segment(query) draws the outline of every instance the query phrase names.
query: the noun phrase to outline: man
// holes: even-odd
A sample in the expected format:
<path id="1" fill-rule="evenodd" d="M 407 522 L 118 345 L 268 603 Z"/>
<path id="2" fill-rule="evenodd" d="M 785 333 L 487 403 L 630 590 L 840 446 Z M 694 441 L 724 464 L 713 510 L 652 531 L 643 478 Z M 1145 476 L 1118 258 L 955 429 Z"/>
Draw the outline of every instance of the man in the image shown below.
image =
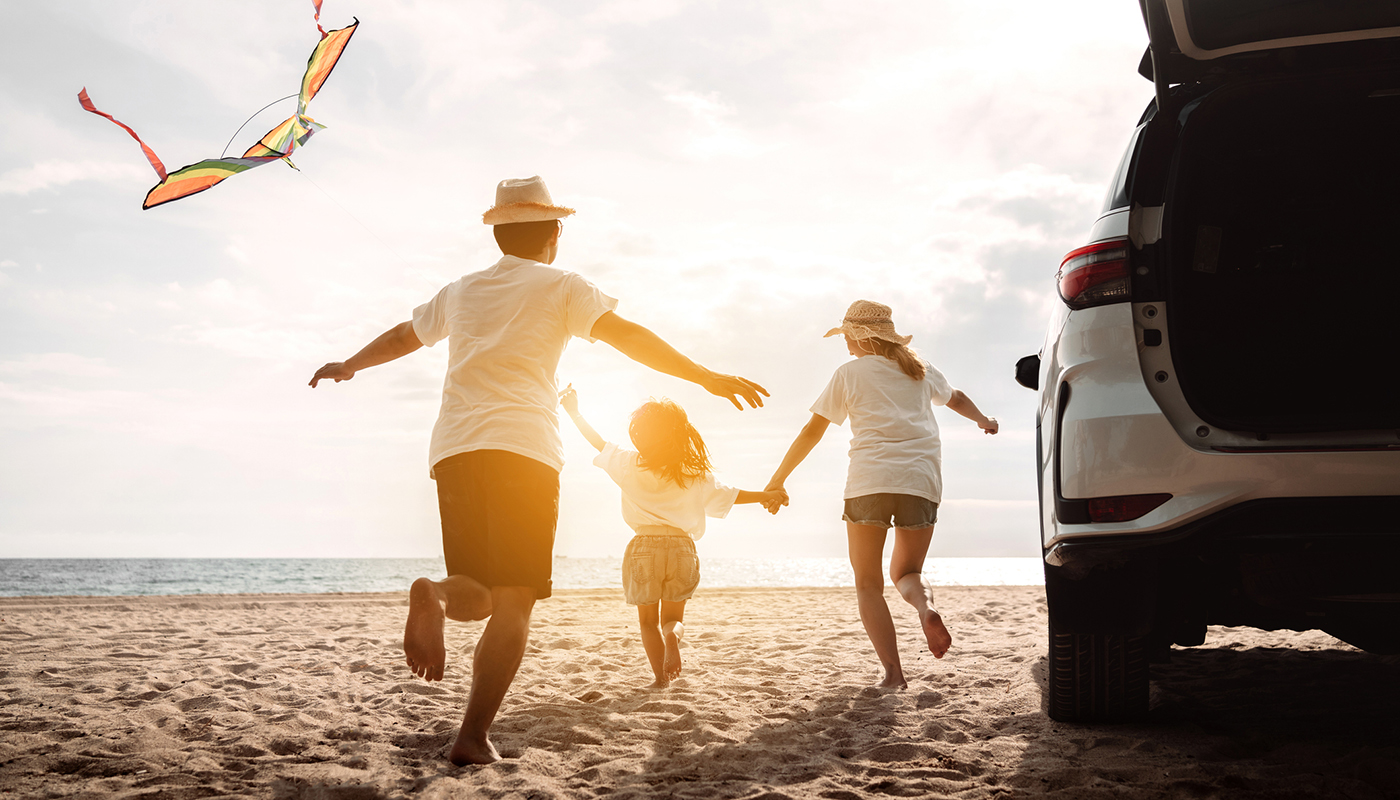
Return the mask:
<path id="1" fill-rule="evenodd" d="M 326 363 L 309 382 L 350 380 L 358 371 L 393 360 L 447 338 L 450 356 L 441 408 L 430 445 L 430 475 L 437 481 L 447 578 L 438 582 L 422 577 L 411 586 L 403 652 L 412 671 L 429 681 L 442 679 L 445 663 L 444 618 L 462 621 L 490 618 L 474 651 L 470 697 L 459 734 L 449 756 L 454 765 L 491 763 L 502 758 L 488 738 L 489 728 L 521 662 L 528 638 L 530 613 L 536 600 L 550 596 L 553 542 L 558 508 L 558 474 L 563 462 L 557 415 L 556 365 L 571 336 L 604 341 L 640 364 L 697 384 L 742 409 L 741 399 L 753 407 L 762 406 L 763 387 L 742 378 L 713 372 L 689 360 L 648 329 L 615 314 L 616 302 L 579 275 L 551 267 L 557 255 L 563 218 L 575 210 L 555 205 L 540 177 L 501 181 L 494 205 L 484 213 L 504 256 L 489 269 L 463 276 L 413 311 L 412 319 L 389 329 L 345 362 Z"/>

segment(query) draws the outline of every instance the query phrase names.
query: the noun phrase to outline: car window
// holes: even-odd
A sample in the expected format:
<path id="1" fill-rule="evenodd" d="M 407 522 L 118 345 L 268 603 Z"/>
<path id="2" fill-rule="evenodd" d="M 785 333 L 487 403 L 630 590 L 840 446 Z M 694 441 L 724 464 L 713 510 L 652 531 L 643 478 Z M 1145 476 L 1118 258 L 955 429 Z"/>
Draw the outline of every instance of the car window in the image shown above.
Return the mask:
<path id="1" fill-rule="evenodd" d="M 1146 126 L 1145 122 L 1136 128 L 1109 184 L 1108 190 L 1101 214 L 1115 209 L 1129 206 L 1128 185 L 1134 155 L 1143 130 Z"/>

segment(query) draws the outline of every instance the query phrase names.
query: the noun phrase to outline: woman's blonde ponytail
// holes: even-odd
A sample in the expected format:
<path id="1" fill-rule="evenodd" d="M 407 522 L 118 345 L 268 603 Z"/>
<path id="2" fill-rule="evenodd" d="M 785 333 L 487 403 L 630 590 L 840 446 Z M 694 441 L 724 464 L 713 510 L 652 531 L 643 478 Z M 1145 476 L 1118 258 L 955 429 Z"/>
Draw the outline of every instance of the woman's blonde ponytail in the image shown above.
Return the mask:
<path id="1" fill-rule="evenodd" d="M 876 338 L 871 338 L 864 341 L 874 349 L 877 354 L 894 361 L 905 374 L 915 380 L 923 380 L 926 374 L 926 366 L 923 360 L 907 345 Z"/>

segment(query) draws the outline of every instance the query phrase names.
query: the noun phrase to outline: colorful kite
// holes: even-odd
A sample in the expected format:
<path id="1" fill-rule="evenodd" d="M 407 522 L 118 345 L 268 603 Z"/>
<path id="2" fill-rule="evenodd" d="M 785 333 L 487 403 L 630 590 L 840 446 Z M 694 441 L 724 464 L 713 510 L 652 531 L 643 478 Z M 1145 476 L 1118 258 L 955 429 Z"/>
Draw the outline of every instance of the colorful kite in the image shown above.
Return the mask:
<path id="1" fill-rule="evenodd" d="M 201 161 L 167 174 L 164 165 L 151 148 L 128 126 L 96 108 L 84 88 L 78 95 L 80 103 L 85 110 L 106 118 L 123 128 L 137 141 L 161 180 L 146 196 L 142 208 L 147 209 L 203 191 L 234 175 L 275 160 L 283 160 L 295 169 L 289 157 L 296 147 L 304 145 L 315 132 L 326 127 L 306 116 L 306 107 L 323 85 L 358 26 L 358 20 L 348 27 L 327 32 L 319 24 L 321 0 L 312 0 L 315 7 L 317 27 L 322 37 L 309 59 L 301 85 L 296 113 L 270 131 L 240 157 L 223 157 Z"/>

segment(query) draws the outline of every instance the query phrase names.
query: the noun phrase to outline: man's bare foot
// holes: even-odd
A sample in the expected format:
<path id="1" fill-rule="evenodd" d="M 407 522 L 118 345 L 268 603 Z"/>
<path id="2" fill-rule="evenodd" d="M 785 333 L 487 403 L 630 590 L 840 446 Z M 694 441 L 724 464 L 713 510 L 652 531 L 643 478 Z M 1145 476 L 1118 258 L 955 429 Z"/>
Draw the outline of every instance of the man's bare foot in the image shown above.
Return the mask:
<path id="1" fill-rule="evenodd" d="M 665 648 L 665 653 L 663 665 L 663 673 L 668 682 L 677 678 L 682 670 L 682 660 L 679 650 L 684 631 L 683 623 L 677 622 L 663 626 L 663 637 Z"/>
<path id="2" fill-rule="evenodd" d="M 929 609 L 927 615 L 921 615 L 921 624 L 931 653 L 937 658 L 942 658 L 950 648 L 952 640 L 951 636 L 938 612 Z"/>
<path id="3" fill-rule="evenodd" d="M 403 646 L 406 662 L 414 674 L 429 681 L 442 680 L 444 671 L 446 655 L 444 641 L 444 611 L 433 582 L 427 578 L 419 578 L 412 584 L 409 601 L 409 611 L 405 629 Z"/>
<path id="4" fill-rule="evenodd" d="M 484 739 L 476 741 L 460 733 L 449 754 L 449 759 L 455 766 L 464 766 L 470 764 L 482 765 L 489 764 L 502 760 L 501 756 L 489 739 Z"/>

